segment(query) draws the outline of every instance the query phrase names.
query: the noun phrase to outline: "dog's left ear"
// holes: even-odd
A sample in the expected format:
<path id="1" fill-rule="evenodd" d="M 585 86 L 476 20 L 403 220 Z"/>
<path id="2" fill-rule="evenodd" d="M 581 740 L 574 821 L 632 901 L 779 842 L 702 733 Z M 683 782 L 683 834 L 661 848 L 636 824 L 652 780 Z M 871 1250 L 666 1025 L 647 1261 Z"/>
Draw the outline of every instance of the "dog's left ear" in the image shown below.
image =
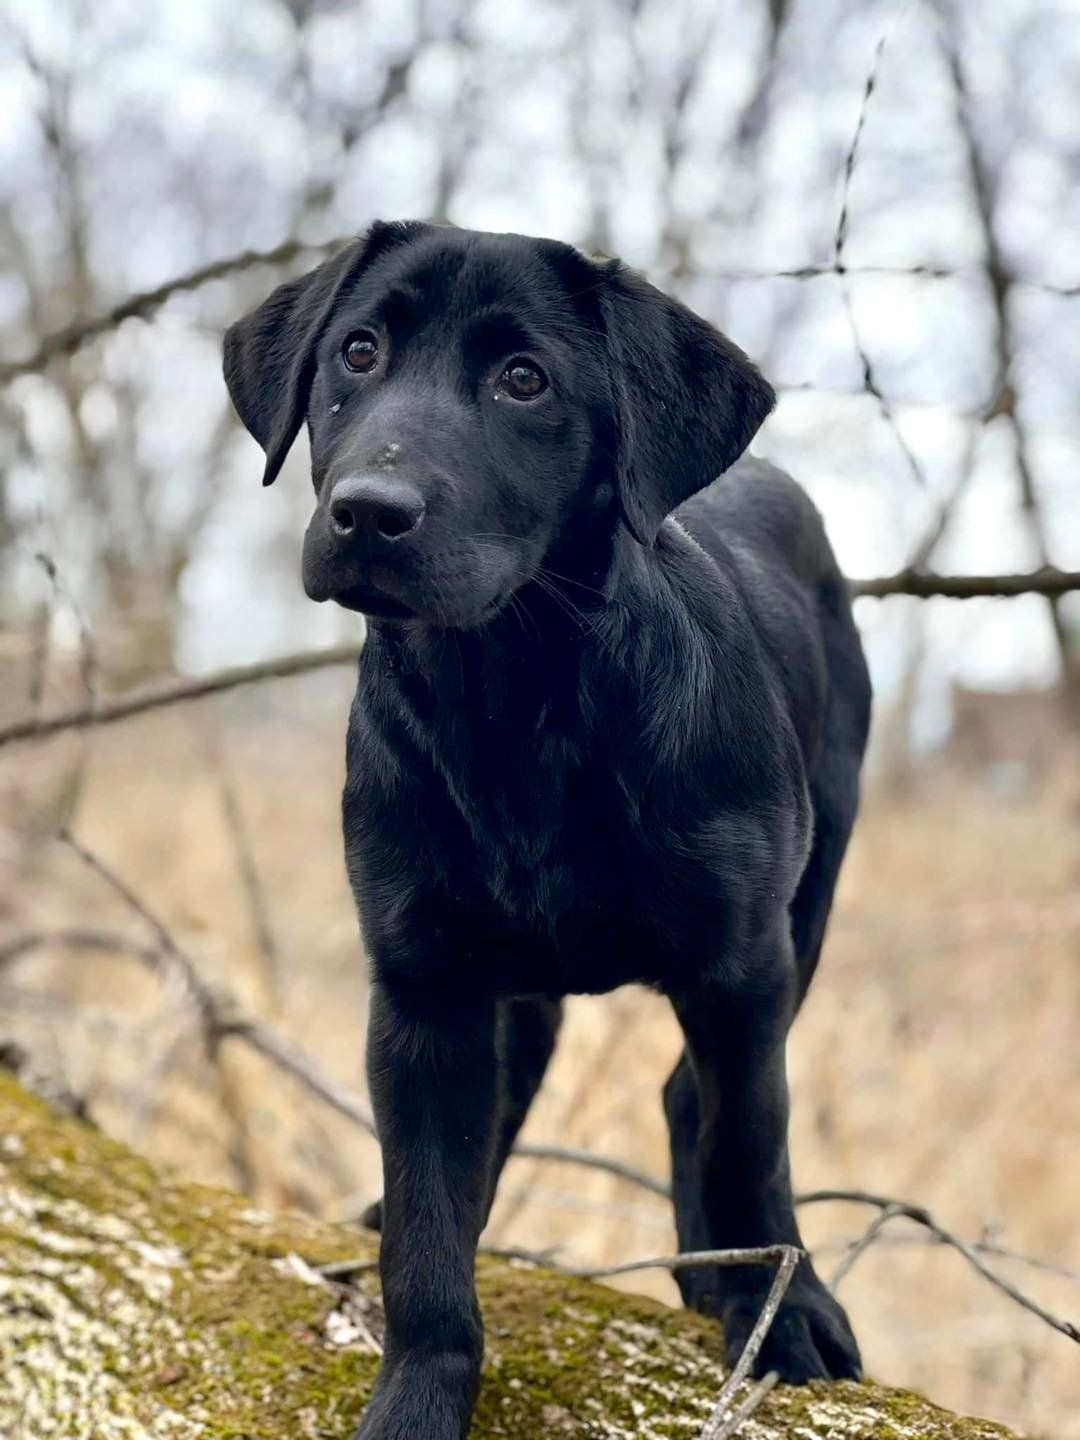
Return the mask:
<path id="1" fill-rule="evenodd" d="M 267 454 L 263 485 L 270 485 L 276 477 L 305 419 L 314 374 L 316 349 L 340 291 L 379 253 L 411 239 L 428 227 L 418 222 L 374 223 L 369 231 L 310 272 L 277 288 L 263 303 L 228 329 L 224 339 L 223 367 L 227 388 L 239 417 Z"/>
<path id="2" fill-rule="evenodd" d="M 775 403 L 775 392 L 742 350 L 685 306 L 663 294 L 636 273 L 615 263 L 606 267 L 607 280 L 599 289 L 619 431 L 617 450 L 618 482 L 623 515 L 631 532 L 642 544 L 651 545 L 664 518 L 726 469 L 741 455 Z"/>

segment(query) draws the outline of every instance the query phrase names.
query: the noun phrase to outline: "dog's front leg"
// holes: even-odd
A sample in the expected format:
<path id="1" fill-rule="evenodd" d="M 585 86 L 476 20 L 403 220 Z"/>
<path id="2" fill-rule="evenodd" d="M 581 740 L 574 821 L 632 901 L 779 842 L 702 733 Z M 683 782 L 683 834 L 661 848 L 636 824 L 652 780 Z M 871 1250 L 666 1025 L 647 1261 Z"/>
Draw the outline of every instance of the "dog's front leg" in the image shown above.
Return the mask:
<path id="1" fill-rule="evenodd" d="M 794 1212 L 788 1155 L 788 1093 L 785 1063 L 786 1035 L 795 1009 L 796 979 L 787 916 L 782 913 L 755 944 L 746 945 L 740 966 L 720 967 L 697 986 L 671 997 L 686 1037 L 686 1051 L 664 1092 L 672 1140 L 674 1193 L 680 1246 L 685 1249 L 749 1247 L 782 1243 L 802 1245 Z M 822 1284 L 808 1259 L 801 1260 L 758 1358 L 757 1373 L 775 1368 L 786 1382 L 859 1376 L 860 1354 L 844 1311 Z M 678 1278 L 686 1303 L 722 1319 L 729 1361 L 734 1364 L 763 1305 L 773 1275 L 766 1268 L 749 1266 L 683 1272 Z"/>
<path id="2" fill-rule="evenodd" d="M 382 980 L 373 984 L 368 1043 L 368 1075 L 383 1156 L 384 1192 L 381 1269 L 386 1325 L 384 1358 L 373 1396 L 360 1424 L 356 1440 L 461 1440 L 466 1435 L 478 1387 L 483 1348 L 482 1324 L 474 1287 L 475 1252 L 485 1213 L 496 1109 L 495 1005 L 488 999 L 467 1003 L 441 989 L 437 994 L 413 982 L 403 986 Z"/>

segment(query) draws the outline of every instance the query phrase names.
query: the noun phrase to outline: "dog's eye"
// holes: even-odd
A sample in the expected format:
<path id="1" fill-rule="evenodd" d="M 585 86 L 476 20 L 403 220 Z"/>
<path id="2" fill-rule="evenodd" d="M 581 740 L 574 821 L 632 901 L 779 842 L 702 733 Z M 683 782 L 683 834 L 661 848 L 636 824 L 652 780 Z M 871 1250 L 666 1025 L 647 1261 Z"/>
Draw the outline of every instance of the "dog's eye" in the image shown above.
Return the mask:
<path id="1" fill-rule="evenodd" d="M 373 370 L 378 358 L 378 338 L 369 330 L 364 329 L 353 333 L 346 340 L 342 348 L 342 357 L 347 368 L 353 372 L 365 373 Z"/>
<path id="2" fill-rule="evenodd" d="M 543 373 L 532 363 L 522 358 L 516 358 L 509 363 L 501 374 L 499 382 L 500 386 L 508 395 L 518 400 L 531 400 L 540 395 L 547 387 L 547 380 Z"/>

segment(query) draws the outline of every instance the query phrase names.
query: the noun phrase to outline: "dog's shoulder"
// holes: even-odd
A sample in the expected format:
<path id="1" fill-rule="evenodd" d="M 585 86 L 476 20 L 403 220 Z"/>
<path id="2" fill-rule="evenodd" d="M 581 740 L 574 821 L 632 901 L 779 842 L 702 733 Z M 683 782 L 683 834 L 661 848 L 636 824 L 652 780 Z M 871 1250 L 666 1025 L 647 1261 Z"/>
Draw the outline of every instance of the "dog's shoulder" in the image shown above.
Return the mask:
<path id="1" fill-rule="evenodd" d="M 804 586 L 815 587 L 840 576 L 820 513 L 806 490 L 786 472 L 760 457 L 746 455 L 703 491 L 677 510 L 676 518 L 713 558 L 728 548 L 758 556 L 765 564 L 780 562 L 786 571 Z"/>

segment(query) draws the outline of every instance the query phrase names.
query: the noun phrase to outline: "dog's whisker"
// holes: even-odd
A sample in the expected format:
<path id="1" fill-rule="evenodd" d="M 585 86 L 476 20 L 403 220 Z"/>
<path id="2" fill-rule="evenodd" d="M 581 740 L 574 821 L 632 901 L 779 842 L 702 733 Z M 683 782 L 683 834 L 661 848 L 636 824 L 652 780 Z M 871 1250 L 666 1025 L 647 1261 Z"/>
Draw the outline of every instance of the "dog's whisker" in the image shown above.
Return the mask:
<path id="1" fill-rule="evenodd" d="M 579 580 L 555 572 L 548 567 L 539 567 L 539 573 L 549 576 L 556 581 L 573 585 L 598 597 L 603 600 L 607 600 L 604 592 Z"/>

